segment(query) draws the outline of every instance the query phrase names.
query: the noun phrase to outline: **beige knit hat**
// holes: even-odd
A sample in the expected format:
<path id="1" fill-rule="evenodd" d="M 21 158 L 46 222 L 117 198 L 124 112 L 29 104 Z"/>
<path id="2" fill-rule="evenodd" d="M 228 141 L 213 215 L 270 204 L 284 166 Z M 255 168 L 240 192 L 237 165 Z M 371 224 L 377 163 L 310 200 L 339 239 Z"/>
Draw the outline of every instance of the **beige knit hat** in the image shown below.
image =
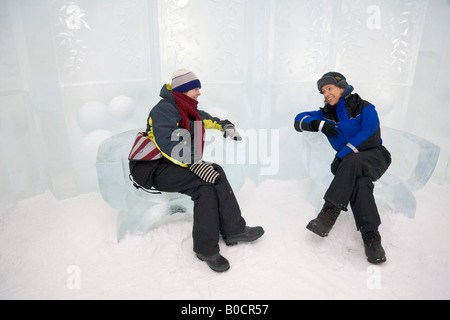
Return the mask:
<path id="1" fill-rule="evenodd" d="M 201 88 L 201 84 L 200 81 L 194 73 L 186 69 L 180 69 L 173 73 L 171 86 L 173 91 L 184 93 L 197 88 Z"/>

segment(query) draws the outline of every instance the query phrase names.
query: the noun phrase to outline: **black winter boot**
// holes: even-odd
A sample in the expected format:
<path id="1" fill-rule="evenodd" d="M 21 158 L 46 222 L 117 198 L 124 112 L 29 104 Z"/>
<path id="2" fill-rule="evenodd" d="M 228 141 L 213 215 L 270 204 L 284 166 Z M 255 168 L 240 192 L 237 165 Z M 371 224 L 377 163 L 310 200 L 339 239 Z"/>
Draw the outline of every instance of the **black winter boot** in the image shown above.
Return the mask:
<path id="1" fill-rule="evenodd" d="M 334 225 L 337 219 L 340 214 L 341 210 L 329 202 L 327 200 L 317 218 L 309 222 L 306 228 L 316 234 L 322 237 L 326 237 L 329 233 Z"/>
<path id="2" fill-rule="evenodd" d="M 362 232 L 362 236 L 364 243 L 365 249 L 365 253 L 368 261 L 373 264 L 378 264 L 386 262 L 385 252 L 381 244 L 381 237 L 378 231 L 370 231 L 366 232 Z"/>
<path id="3" fill-rule="evenodd" d="M 227 259 L 222 256 L 218 253 L 212 256 L 207 256 L 197 253 L 196 256 L 202 261 L 206 262 L 211 269 L 217 272 L 223 272 L 227 271 L 230 267 L 230 265 Z"/>
<path id="4" fill-rule="evenodd" d="M 227 246 L 230 246 L 238 244 L 238 242 L 251 242 L 256 240 L 260 238 L 264 233 L 264 229 L 260 226 L 256 227 L 250 227 L 246 226 L 242 232 L 237 234 L 229 235 L 225 236 L 224 234 L 223 238 Z"/>

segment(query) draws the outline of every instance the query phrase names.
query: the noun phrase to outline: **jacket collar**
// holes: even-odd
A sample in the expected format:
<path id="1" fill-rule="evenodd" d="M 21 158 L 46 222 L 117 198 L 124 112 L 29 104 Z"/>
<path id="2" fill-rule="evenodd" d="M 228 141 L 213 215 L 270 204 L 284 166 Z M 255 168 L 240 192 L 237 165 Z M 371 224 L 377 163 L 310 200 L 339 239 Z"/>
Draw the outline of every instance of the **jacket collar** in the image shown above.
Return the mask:
<path id="1" fill-rule="evenodd" d="M 344 91 L 342 96 L 339 101 L 335 106 L 331 106 L 330 104 L 326 104 L 322 109 L 324 112 L 328 112 L 333 110 L 337 108 L 335 107 L 340 104 L 342 99 L 347 100 L 351 95 L 354 89 L 354 87 L 350 85 L 348 85 Z"/>
<path id="2" fill-rule="evenodd" d="M 160 93 L 160 97 L 166 99 L 168 99 L 174 102 L 175 102 L 175 99 L 172 93 L 172 89 L 170 84 L 165 84 L 161 89 Z"/>

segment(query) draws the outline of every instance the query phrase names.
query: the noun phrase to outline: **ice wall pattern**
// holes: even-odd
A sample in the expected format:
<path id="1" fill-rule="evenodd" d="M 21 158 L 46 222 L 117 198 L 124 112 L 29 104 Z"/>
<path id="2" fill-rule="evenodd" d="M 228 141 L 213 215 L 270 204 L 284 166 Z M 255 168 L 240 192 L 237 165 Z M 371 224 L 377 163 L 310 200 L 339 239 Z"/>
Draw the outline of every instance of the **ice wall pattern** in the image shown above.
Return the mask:
<path id="1" fill-rule="evenodd" d="M 0 97 L 1 203 L 10 203 L 51 189 L 58 199 L 98 190 L 94 162 L 96 149 L 100 142 L 110 136 L 136 128 L 143 129 L 149 109 L 157 102 L 160 88 L 174 70 L 183 67 L 194 70 L 203 82 L 202 109 L 225 115 L 243 129 L 280 129 L 280 172 L 272 178 L 304 177 L 308 174 L 302 170 L 302 153 L 292 128 L 292 117 L 299 112 L 320 106 L 323 102 L 315 89 L 315 80 L 326 71 L 337 70 L 343 72 L 361 95 L 376 105 L 384 125 L 409 132 L 425 138 L 442 148 L 435 176 L 445 182 L 450 178 L 449 165 L 450 154 L 448 120 L 441 116 L 450 97 L 448 79 L 450 68 L 448 35 L 450 29 L 450 4 L 446 0 L 384 1 L 319 0 L 315 1 L 281 0 L 88 0 L 0 0 Z M 97 105 L 85 119 L 95 120 L 86 127 L 81 114 L 86 105 Z M 118 96 L 126 100 L 124 113 L 110 106 Z"/>

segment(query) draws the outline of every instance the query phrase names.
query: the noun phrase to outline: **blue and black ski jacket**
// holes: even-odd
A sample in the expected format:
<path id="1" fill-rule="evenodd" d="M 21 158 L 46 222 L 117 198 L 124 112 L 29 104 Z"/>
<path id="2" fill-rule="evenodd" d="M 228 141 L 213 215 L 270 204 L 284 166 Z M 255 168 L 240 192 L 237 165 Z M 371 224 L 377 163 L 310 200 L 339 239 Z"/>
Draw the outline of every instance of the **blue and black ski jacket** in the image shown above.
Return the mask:
<path id="1" fill-rule="evenodd" d="M 304 112 L 297 115 L 295 119 L 295 128 L 299 131 L 315 131 L 311 125 L 314 120 L 325 121 L 332 123 L 339 132 L 337 136 L 328 139 L 331 145 L 337 152 L 337 157 L 342 159 L 351 152 L 357 153 L 379 147 L 382 143 L 379 117 L 375 109 L 374 105 L 364 100 L 357 94 L 352 94 L 353 86 L 348 86 L 336 106 L 326 105 L 318 111 Z"/>

